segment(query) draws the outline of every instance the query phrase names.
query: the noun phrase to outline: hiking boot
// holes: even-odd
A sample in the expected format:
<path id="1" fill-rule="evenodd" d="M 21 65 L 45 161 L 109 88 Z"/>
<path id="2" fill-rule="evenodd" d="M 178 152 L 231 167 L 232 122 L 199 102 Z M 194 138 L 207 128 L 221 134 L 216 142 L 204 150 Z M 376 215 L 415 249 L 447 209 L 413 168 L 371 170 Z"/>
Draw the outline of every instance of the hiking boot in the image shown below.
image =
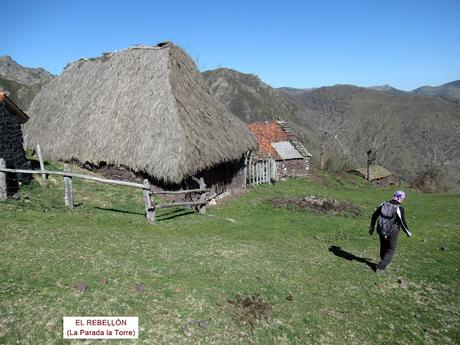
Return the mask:
<path id="1" fill-rule="evenodd" d="M 386 268 L 387 267 L 383 265 L 382 262 L 379 262 L 376 266 L 376 270 L 385 270 Z"/>

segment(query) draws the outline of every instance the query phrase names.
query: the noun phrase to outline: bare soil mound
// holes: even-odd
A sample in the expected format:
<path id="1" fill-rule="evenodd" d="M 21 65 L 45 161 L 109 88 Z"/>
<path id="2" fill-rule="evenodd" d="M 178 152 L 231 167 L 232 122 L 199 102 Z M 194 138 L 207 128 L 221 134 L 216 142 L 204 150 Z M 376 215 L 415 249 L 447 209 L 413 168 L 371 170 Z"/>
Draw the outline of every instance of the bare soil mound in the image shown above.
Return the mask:
<path id="1" fill-rule="evenodd" d="M 357 206 L 347 202 L 320 196 L 309 196 L 305 197 L 279 198 L 271 198 L 267 200 L 274 207 L 298 210 L 308 209 L 319 214 L 325 214 L 335 216 L 359 216 L 361 213 L 361 209 Z"/>
<path id="2" fill-rule="evenodd" d="M 238 325 L 245 324 L 249 324 L 252 331 L 255 326 L 257 321 L 262 320 L 267 320 L 271 307 L 270 303 L 262 298 L 258 296 L 242 296 L 238 294 L 234 299 L 229 299 L 228 303 L 234 306 L 233 315 L 235 320 Z"/>

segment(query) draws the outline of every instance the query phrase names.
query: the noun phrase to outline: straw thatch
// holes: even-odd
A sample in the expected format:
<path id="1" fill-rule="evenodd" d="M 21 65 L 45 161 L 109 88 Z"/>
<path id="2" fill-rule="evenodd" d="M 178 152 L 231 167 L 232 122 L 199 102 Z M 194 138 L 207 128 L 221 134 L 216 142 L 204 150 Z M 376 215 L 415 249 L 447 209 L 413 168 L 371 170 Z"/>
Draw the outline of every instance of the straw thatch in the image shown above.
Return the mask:
<path id="1" fill-rule="evenodd" d="M 389 177 L 391 176 L 395 176 L 394 174 L 389 171 L 385 168 L 379 165 L 371 165 L 370 168 L 370 179 L 371 181 Z M 367 167 L 362 167 L 354 169 L 348 171 L 354 173 L 364 178 L 367 178 Z"/>
<path id="2" fill-rule="evenodd" d="M 178 183 L 197 172 L 206 170 L 221 163 L 240 159 L 244 153 L 257 147 L 256 141 L 243 122 L 225 110 L 224 106 L 210 95 L 201 76 L 193 62 L 182 49 L 172 44 L 153 47 L 147 46 L 129 48 L 94 59 L 83 59 L 69 65 L 60 76 L 51 81 L 36 97 L 30 107 L 30 121 L 25 130 L 30 147 L 40 144 L 48 158 L 59 160 L 75 159 L 81 162 L 98 163 L 102 161 L 112 164 L 126 166 L 136 171 L 142 171 L 157 179 L 170 183 Z"/>

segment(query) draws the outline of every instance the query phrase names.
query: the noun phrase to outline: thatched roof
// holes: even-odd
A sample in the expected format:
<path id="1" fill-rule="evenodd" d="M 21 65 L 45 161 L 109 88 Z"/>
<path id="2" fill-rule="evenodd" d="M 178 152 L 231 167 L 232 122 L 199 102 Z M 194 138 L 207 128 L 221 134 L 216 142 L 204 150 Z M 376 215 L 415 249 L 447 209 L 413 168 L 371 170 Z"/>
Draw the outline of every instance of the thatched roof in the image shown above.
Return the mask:
<path id="1" fill-rule="evenodd" d="M 389 171 L 385 168 L 379 165 L 371 165 L 370 168 L 370 173 L 371 181 L 391 176 L 395 176 L 394 174 Z M 358 168 L 350 170 L 350 172 L 356 173 L 362 177 L 367 179 L 367 167 L 360 167 L 362 168 Z"/>
<path id="2" fill-rule="evenodd" d="M 256 140 L 242 121 L 227 111 L 222 104 L 210 95 L 201 76 L 193 62 L 182 49 L 172 44 L 159 46 L 134 47 L 94 59 L 83 59 L 70 64 L 59 77 L 55 78 L 36 96 L 29 110 L 31 119 L 25 130 L 30 147 L 40 144 L 43 152 L 50 159 L 65 160 L 76 159 L 82 162 L 98 163 L 104 161 L 110 164 L 123 165 L 166 182 L 179 183 L 185 178 L 223 162 L 240 159 L 244 153 L 257 147 Z"/>

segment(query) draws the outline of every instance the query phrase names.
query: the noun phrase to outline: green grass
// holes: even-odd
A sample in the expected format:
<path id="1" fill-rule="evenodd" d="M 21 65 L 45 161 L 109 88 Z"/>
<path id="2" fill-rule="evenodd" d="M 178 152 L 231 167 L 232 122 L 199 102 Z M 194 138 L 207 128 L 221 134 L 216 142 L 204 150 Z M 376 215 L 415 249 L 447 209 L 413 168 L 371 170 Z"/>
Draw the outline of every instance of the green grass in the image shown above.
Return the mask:
<path id="1" fill-rule="evenodd" d="M 74 202 L 81 205 L 71 211 L 64 208 L 63 182 L 60 178 L 52 179 L 45 187 L 34 183 L 23 187 L 22 194 L 31 200 L 10 200 L 0 203 L 0 344 L 124 344 L 237 344 L 460 344 L 459 237 L 460 195 L 408 193 L 405 205 L 408 223 L 415 233 L 412 239 L 400 236 L 397 253 L 386 276 L 375 274 L 365 263 L 336 256 L 328 249 L 333 245 L 358 257 L 377 261 L 378 239 L 367 234 L 369 219 L 374 207 L 391 195 L 392 190 L 379 189 L 356 177 L 323 175 L 318 178 L 294 179 L 271 186 L 259 186 L 235 199 L 210 208 L 205 216 L 182 210 L 159 210 L 157 223 L 150 225 L 145 220 L 142 193 L 131 188 L 110 186 L 74 179 Z M 70 341 L 62 339 L 62 316 L 91 316 L 139 316 L 140 334 L 138 341 Z M 362 217 L 333 217 L 272 207 L 265 199 L 275 197 L 321 195 L 350 202 L 362 208 Z M 230 302 L 238 296 L 257 296 L 271 305 L 267 317 L 253 324 L 236 321 L 237 307 Z M 83 293 L 75 292 L 74 283 L 84 281 L 89 288 Z M 134 283 L 144 283 L 145 290 L 142 294 L 134 289 Z M 201 327 L 191 320 L 207 322 L 207 327 Z"/>

